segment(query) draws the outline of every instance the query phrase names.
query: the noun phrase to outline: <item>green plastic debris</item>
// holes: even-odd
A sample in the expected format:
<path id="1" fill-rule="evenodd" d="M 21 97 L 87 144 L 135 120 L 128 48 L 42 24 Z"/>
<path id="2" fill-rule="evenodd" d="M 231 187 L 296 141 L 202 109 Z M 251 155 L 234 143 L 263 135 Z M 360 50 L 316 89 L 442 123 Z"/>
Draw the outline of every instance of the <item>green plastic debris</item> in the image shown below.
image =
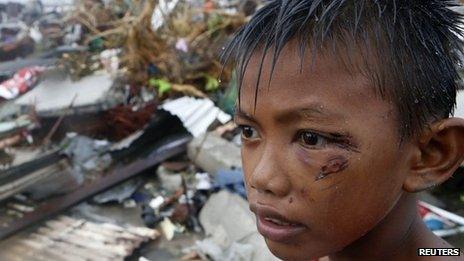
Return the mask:
<path id="1" fill-rule="evenodd" d="M 102 51 L 104 48 L 104 43 L 102 38 L 100 37 L 99 37 L 90 41 L 88 45 L 90 53 L 91 52 L 95 52 Z"/>
<path id="2" fill-rule="evenodd" d="M 172 89 L 172 85 L 168 81 L 161 79 L 155 79 L 153 78 L 149 80 L 149 86 L 154 87 L 157 89 L 158 93 L 159 96 L 163 96 L 164 94 L 168 92 Z"/>
<path id="3" fill-rule="evenodd" d="M 208 75 L 205 75 L 206 82 L 206 86 L 205 87 L 207 91 L 214 91 L 218 89 L 220 85 L 219 81 L 215 78 Z"/>

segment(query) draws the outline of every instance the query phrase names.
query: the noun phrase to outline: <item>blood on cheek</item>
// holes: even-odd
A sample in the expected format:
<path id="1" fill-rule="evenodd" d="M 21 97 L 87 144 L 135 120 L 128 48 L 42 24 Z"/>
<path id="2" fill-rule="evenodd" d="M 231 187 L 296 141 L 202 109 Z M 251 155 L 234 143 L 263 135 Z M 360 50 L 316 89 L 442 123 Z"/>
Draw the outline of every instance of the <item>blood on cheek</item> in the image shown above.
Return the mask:
<path id="1" fill-rule="evenodd" d="M 349 165 L 349 161 L 347 157 L 340 153 L 335 154 L 335 152 L 331 153 L 323 153 L 317 152 L 309 154 L 300 151 L 298 156 L 304 163 L 306 165 L 312 169 L 316 169 L 315 177 L 315 181 L 319 181 L 324 179 L 329 175 L 341 172 L 346 169 Z"/>
<path id="2" fill-rule="evenodd" d="M 328 175 L 333 174 L 340 172 L 344 170 L 348 167 L 348 159 L 343 156 L 339 155 L 337 155 L 329 158 L 326 163 L 322 166 L 318 176 L 316 176 L 315 181 L 318 181 L 323 179 L 327 177 Z"/>

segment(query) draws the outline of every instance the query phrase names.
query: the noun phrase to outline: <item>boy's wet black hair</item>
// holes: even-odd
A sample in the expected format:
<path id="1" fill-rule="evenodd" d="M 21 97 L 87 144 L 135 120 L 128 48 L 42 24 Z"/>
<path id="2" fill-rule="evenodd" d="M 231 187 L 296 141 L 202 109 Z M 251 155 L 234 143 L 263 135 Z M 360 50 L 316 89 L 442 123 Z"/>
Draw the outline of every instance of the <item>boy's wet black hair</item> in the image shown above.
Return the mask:
<path id="1" fill-rule="evenodd" d="M 372 80 L 378 94 L 396 105 L 401 128 L 400 133 L 402 138 L 410 137 L 421 132 L 431 121 L 446 118 L 453 113 L 460 79 L 457 68 L 463 50 L 461 36 L 461 15 L 449 8 L 456 6 L 455 1 L 437 0 L 271 0 L 255 14 L 247 24 L 239 30 L 223 53 L 224 62 L 235 61 L 239 83 L 239 98 L 242 80 L 249 61 L 253 54 L 262 52 L 261 68 L 266 53 L 272 53 L 272 71 L 283 48 L 292 40 L 298 41 L 301 60 L 299 65 L 304 66 L 303 59 L 306 51 L 311 51 L 313 56 L 318 52 L 332 52 L 333 57 L 342 57 L 344 53 L 351 68 L 355 65 L 358 69 Z M 362 57 L 362 62 L 353 63 L 355 56 Z M 256 104 L 258 84 L 261 78 L 258 74 L 255 97 Z"/>

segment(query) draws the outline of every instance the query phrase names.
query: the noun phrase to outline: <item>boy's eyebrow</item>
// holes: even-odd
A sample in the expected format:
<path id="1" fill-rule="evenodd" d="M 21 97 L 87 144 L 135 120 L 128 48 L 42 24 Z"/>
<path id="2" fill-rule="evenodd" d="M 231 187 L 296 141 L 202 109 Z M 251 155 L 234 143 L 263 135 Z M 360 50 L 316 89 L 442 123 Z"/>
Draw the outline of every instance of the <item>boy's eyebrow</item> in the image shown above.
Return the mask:
<path id="1" fill-rule="evenodd" d="M 255 122 L 255 119 L 249 114 L 245 112 L 244 112 L 237 108 L 235 111 L 234 115 L 234 119 L 238 118 L 236 117 L 242 118 L 249 121 Z"/>
<path id="2" fill-rule="evenodd" d="M 319 121 L 327 119 L 327 120 L 332 119 L 343 119 L 346 117 L 340 113 L 329 111 L 324 109 L 322 105 L 313 104 L 311 105 L 305 106 L 287 109 L 283 111 L 278 113 L 274 118 L 277 122 L 289 123 L 287 122 L 296 121 L 300 119 L 316 119 Z M 235 113 L 234 118 L 238 117 L 250 121 L 256 121 L 253 116 L 241 110 L 237 109 Z"/>
<path id="3" fill-rule="evenodd" d="M 325 110 L 323 105 L 314 104 L 310 104 L 310 105 L 299 107 L 287 109 L 283 111 L 278 113 L 274 119 L 278 122 L 282 122 L 286 123 L 303 119 L 317 119 L 318 121 L 338 119 L 345 119 L 345 116 L 339 113 L 330 111 L 326 109 Z"/>

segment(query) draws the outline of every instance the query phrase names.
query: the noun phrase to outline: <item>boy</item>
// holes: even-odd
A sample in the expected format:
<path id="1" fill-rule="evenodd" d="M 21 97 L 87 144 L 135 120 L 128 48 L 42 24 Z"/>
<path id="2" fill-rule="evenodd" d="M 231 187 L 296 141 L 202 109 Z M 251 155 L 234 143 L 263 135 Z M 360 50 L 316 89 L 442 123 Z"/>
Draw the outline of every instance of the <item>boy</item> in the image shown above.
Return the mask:
<path id="1" fill-rule="evenodd" d="M 451 246 L 427 229 L 418 214 L 415 193 L 440 184 L 449 179 L 464 159 L 464 120 L 450 117 L 453 111 L 459 78 L 456 68 L 462 49 L 460 25 L 462 17 L 449 9 L 453 1 L 427 0 L 271 0 L 238 32 L 226 50 L 225 59 L 235 59 L 240 85 L 235 121 L 242 129 L 242 157 L 250 209 L 256 214 L 258 230 L 264 237 L 272 253 L 283 260 L 309 260 L 327 256 L 332 260 L 418 260 L 418 248 L 446 248 Z M 462 254 L 457 257 L 437 257 L 428 259 L 463 260 Z"/>

